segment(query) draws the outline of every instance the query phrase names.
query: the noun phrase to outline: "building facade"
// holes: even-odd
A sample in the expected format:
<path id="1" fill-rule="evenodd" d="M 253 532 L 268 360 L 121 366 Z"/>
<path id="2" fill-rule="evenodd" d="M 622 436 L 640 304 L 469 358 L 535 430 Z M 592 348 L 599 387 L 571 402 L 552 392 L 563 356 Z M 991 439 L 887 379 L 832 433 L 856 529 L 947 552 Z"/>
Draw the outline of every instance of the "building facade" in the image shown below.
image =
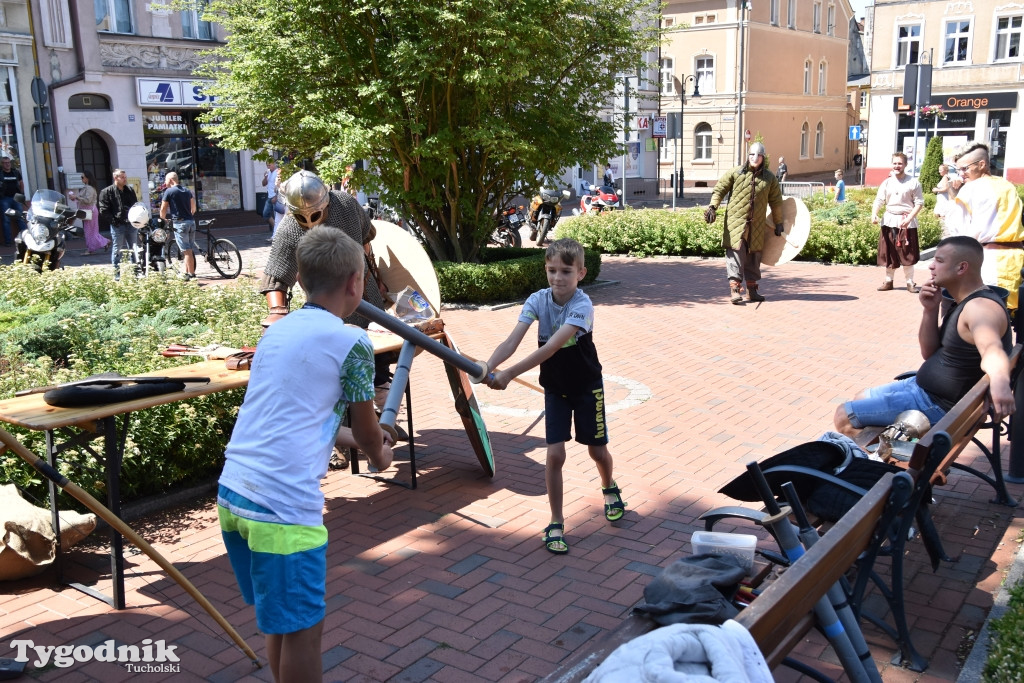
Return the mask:
<path id="1" fill-rule="evenodd" d="M 671 131 L 661 148 L 661 177 L 667 182 L 679 169 L 684 187 L 713 185 L 725 171 L 744 161 L 748 142 L 757 139 L 764 141 L 773 171 L 784 156 L 790 176 L 827 172 L 853 163 L 848 140 L 852 114 L 847 106 L 847 70 L 850 24 L 854 14 L 847 0 L 770 0 L 753 4 L 736 0 L 684 1 L 669 2 L 662 11 L 666 37 L 662 55 L 661 108 L 670 119 L 679 113 L 681 139 L 672 139 Z"/>
<path id="2" fill-rule="evenodd" d="M 1020 123 L 1020 98 L 1024 76 L 1021 41 L 1024 24 L 1024 4 L 981 0 L 878 0 L 867 11 L 873 13 L 871 43 L 871 114 L 866 183 L 877 184 L 887 176 L 892 152 L 903 151 L 922 159 L 928 141 L 935 135 L 942 137 L 945 157 L 949 159 L 956 147 L 973 140 L 988 142 L 992 148 L 993 172 L 1017 183 L 1024 183 L 1024 132 Z M 942 106 L 941 114 L 920 115 L 915 139 L 915 110 L 903 99 L 907 65 L 925 64 L 931 67 L 930 98 L 922 97 L 922 104 Z"/>
<path id="3" fill-rule="evenodd" d="M 112 169 L 124 168 L 141 201 L 157 207 L 167 171 L 176 171 L 184 184 L 195 192 L 200 210 L 236 214 L 255 208 L 256 177 L 262 178 L 263 165 L 252 162 L 250 152 L 239 153 L 220 148 L 205 135 L 199 117 L 212 103 L 192 74 L 203 58 L 199 52 L 221 45 L 225 34 L 218 24 L 203 21 L 197 12 L 172 10 L 168 6 L 136 0 L 39 0 L 44 17 L 36 32 L 54 125 L 52 152 L 56 187 L 64 191 L 79 186 L 82 171 L 90 171 L 101 188 L 111 183 Z M 44 31 L 49 24 L 67 27 L 58 41 Z"/>

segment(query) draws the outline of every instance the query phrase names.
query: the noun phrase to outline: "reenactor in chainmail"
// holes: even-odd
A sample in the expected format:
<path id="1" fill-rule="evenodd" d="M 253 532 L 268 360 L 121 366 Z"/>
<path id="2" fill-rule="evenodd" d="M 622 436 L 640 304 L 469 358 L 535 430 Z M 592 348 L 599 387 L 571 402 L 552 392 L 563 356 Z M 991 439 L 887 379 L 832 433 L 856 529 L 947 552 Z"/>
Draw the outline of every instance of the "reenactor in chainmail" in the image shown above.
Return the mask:
<path id="1" fill-rule="evenodd" d="M 296 249 L 299 241 L 306 230 L 321 224 L 339 229 L 365 248 L 367 265 L 363 296 L 363 300 L 381 309 L 385 309 L 384 300 L 374 274 L 369 245 L 375 234 L 375 230 L 366 212 L 352 195 L 342 191 L 330 191 L 319 177 L 310 171 L 302 170 L 290 177 L 279 192 L 279 200 L 283 200 L 286 211 L 277 228 L 262 280 L 260 290 L 266 297 L 269 311 L 262 323 L 265 328 L 289 313 L 290 291 L 296 282 L 297 270 Z M 388 353 L 375 356 L 375 371 L 374 384 L 377 391 L 375 401 L 379 410 L 390 387 L 390 363 L 393 359 Z M 356 313 L 343 320 L 366 329 L 370 321 Z M 401 437 L 405 433 L 396 425 Z"/>

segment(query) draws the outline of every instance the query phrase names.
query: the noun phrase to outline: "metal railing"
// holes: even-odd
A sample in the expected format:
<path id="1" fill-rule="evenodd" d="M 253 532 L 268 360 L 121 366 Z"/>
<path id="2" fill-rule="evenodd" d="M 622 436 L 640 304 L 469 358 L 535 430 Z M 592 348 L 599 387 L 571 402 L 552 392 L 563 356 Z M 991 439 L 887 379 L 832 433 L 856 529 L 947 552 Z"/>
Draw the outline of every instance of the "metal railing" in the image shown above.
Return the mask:
<path id="1" fill-rule="evenodd" d="M 823 182 L 781 182 L 780 184 L 783 195 L 802 198 L 811 196 L 819 192 L 824 194 L 825 188 Z"/>

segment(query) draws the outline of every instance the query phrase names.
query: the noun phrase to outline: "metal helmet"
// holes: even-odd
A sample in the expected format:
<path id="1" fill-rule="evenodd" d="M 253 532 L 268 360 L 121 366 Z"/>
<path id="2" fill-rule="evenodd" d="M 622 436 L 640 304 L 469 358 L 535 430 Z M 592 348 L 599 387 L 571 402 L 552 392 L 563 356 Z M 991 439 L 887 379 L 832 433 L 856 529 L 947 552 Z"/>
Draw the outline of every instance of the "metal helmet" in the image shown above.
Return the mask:
<path id="1" fill-rule="evenodd" d="M 310 171 L 302 170 L 290 177 L 281 190 L 280 194 L 283 198 L 286 207 L 292 214 L 302 229 L 311 228 L 321 223 L 326 216 L 326 212 L 329 201 L 329 193 L 328 189 L 321 179 Z"/>
<path id="2" fill-rule="evenodd" d="M 755 154 L 765 157 L 766 155 L 766 151 L 764 146 L 761 142 L 757 141 L 752 143 L 749 147 L 748 151 L 748 155 Z"/>
<path id="3" fill-rule="evenodd" d="M 910 452 L 907 448 L 899 446 L 900 442 L 911 442 L 924 436 L 931 427 L 931 423 L 925 414 L 916 410 L 906 410 L 897 415 L 894 423 L 890 425 L 880 434 L 877 455 L 885 460 L 897 459 L 904 461 L 909 460 Z"/>
<path id="4" fill-rule="evenodd" d="M 129 223 L 136 228 L 141 229 L 148 225 L 151 217 L 150 211 L 146 205 L 141 202 L 138 202 L 129 209 L 128 216 Z"/>

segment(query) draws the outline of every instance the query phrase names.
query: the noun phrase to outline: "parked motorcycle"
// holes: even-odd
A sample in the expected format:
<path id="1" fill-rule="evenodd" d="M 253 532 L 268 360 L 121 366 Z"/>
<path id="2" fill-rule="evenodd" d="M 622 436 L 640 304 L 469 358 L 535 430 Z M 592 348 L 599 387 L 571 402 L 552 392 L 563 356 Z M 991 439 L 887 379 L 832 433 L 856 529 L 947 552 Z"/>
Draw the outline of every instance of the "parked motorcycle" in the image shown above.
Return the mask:
<path id="1" fill-rule="evenodd" d="M 38 273 L 44 269 L 53 270 L 61 267 L 60 263 L 66 249 L 66 233 L 74 233 L 77 229 L 74 225 L 75 221 L 86 216 L 85 211 L 70 208 L 63 194 L 50 189 L 41 189 L 34 192 L 26 220 L 26 227 L 14 238 L 17 251 L 17 260 L 31 267 Z M 18 216 L 18 210 L 11 208 L 5 213 L 13 220 Z M 24 195 L 18 194 L 13 198 L 20 203 L 24 203 L 25 199 Z"/>
<path id="2" fill-rule="evenodd" d="M 138 202 L 129 209 L 128 220 L 138 231 L 138 245 L 136 249 L 142 256 L 138 268 L 142 275 L 146 275 L 152 272 L 165 272 L 167 265 L 167 247 L 173 239 L 173 231 L 166 220 L 156 216 L 152 216 L 150 210 L 145 204 Z"/>
<path id="3" fill-rule="evenodd" d="M 498 214 L 498 224 L 490 236 L 489 243 L 502 247 L 522 247 L 522 239 L 519 229 L 525 222 L 524 207 L 520 205 L 509 207 Z"/>
<path id="4" fill-rule="evenodd" d="M 621 195 L 621 191 L 609 185 L 596 186 L 590 185 L 590 194 L 584 195 L 581 199 L 581 205 L 579 210 L 574 210 L 575 215 L 590 213 L 600 213 L 607 210 L 612 210 L 620 207 L 619 199 Z"/>
<path id="5" fill-rule="evenodd" d="M 562 211 L 561 199 L 571 197 L 568 190 L 558 191 L 541 187 L 538 194 L 531 200 L 529 224 L 531 230 L 530 237 L 537 245 L 542 245 L 549 233 L 552 233 Z"/>

